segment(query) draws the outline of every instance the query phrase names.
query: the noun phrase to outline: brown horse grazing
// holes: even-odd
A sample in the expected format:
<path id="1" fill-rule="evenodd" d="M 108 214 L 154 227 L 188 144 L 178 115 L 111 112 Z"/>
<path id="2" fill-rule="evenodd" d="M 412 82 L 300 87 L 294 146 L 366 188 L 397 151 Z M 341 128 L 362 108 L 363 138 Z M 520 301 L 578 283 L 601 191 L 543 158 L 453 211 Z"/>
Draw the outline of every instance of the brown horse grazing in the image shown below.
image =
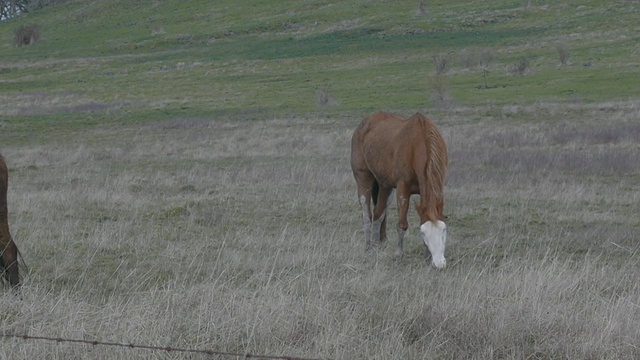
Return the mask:
<path id="1" fill-rule="evenodd" d="M 0 153 L 0 255 L 0 271 L 13 288 L 18 288 L 20 285 L 20 280 L 18 266 L 18 250 L 9 232 L 8 219 L 7 193 L 8 187 L 8 170 L 4 159 Z"/>
<path id="2" fill-rule="evenodd" d="M 420 203 L 415 203 L 415 207 L 420 217 L 420 231 L 422 239 L 432 256 L 432 263 L 438 269 L 446 267 L 444 254 L 446 242 L 446 227 L 443 214 L 444 201 L 443 196 L 444 179 L 448 160 L 444 140 L 432 122 L 424 116 L 418 113 L 406 120 L 394 114 L 379 112 L 363 120 L 355 130 L 352 139 L 351 166 L 356 181 L 364 229 L 366 251 L 386 237 L 386 210 L 392 200 L 392 194 L 395 188 L 398 211 L 398 243 L 396 255 L 401 258 L 403 254 L 403 238 L 408 227 L 407 216 L 409 205 L 409 199 L 412 194 L 420 194 Z M 372 218 L 370 202 L 373 198 L 374 207 Z"/>

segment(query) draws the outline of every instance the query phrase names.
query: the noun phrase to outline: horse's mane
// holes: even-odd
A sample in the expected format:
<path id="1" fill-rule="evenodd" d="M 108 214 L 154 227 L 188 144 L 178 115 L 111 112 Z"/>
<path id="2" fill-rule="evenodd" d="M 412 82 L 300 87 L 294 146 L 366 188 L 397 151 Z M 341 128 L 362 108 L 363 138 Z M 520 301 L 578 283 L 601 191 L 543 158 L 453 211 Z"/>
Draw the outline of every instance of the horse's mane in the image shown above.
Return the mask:
<path id="1" fill-rule="evenodd" d="M 427 218 L 435 220 L 441 217 L 437 210 L 437 203 L 442 202 L 443 197 L 444 181 L 448 162 L 445 143 L 441 135 L 433 123 L 422 114 L 417 113 L 413 117 L 417 117 L 427 141 L 428 147 L 427 152 L 429 157 L 426 163 L 425 178 L 429 191 L 426 199 L 421 199 L 421 206 L 423 209 L 418 210 L 427 211 Z"/>

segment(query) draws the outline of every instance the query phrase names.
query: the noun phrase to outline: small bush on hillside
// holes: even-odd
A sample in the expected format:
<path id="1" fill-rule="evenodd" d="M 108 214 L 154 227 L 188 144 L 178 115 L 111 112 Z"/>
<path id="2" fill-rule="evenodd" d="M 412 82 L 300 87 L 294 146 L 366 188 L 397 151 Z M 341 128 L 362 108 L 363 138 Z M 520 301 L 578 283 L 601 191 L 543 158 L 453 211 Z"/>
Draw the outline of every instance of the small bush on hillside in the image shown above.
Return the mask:
<path id="1" fill-rule="evenodd" d="M 436 74 L 442 74 L 446 71 L 448 63 L 448 57 L 445 55 L 439 54 L 433 56 L 434 67 Z"/>
<path id="2" fill-rule="evenodd" d="M 435 107 L 442 109 L 448 109 L 452 104 L 452 100 L 450 94 L 448 82 L 445 76 L 441 75 L 436 75 L 428 78 L 428 87 L 430 91 L 430 98 L 433 103 Z"/>
<path id="3" fill-rule="evenodd" d="M 15 29 L 14 32 L 13 43 L 14 47 L 21 47 L 21 46 L 34 44 L 36 42 L 40 39 L 40 27 L 35 24 L 30 24 L 28 25 L 22 25 Z"/>
<path id="4" fill-rule="evenodd" d="M 329 92 L 328 90 L 324 89 L 318 89 L 315 94 L 316 100 L 316 104 L 317 106 L 322 108 L 326 107 L 335 106 L 337 105 L 337 103 L 333 98 L 333 97 Z"/>
<path id="5" fill-rule="evenodd" d="M 162 26 L 158 25 L 155 25 L 152 30 L 152 36 L 163 34 L 165 34 L 165 32 Z"/>
<path id="6" fill-rule="evenodd" d="M 567 66 L 568 64 L 569 55 L 569 51 L 568 47 L 564 44 L 561 43 L 556 45 L 556 48 L 561 66 Z"/>
<path id="7" fill-rule="evenodd" d="M 523 57 L 516 63 L 511 65 L 507 68 L 507 72 L 510 74 L 515 75 L 523 75 L 527 73 L 529 69 L 529 64 L 530 62 L 528 58 L 524 57 Z"/>
<path id="8" fill-rule="evenodd" d="M 475 48 L 470 50 L 465 54 L 462 55 L 460 59 L 460 65 L 462 69 L 486 69 L 490 67 L 496 60 L 496 58 L 493 50 L 489 48 L 483 48 L 479 49 Z"/>
<path id="9" fill-rule="evenodd" d="M 423 16 L 427 14 L 428 12 L 427 5 L 426 7 L 425 1 L 420 1 L 417 8 L 416 13 L 417 16 Z"/>

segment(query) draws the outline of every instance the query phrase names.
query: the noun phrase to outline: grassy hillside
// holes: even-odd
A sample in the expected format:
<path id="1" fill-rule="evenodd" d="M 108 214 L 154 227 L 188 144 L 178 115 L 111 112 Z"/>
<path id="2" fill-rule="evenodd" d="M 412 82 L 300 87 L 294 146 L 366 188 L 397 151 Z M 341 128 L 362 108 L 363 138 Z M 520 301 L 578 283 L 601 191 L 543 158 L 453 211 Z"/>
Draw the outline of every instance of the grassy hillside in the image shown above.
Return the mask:
<path id="1" fill-rule="evenodd" d="M 4 290 L 0 294 L 0 332 L 260 354 L 340 359 L 634 359 L 640 358 L 640 242 L 640 119 L 639 4 L 631 1 L 604 2 L 486 1 L 270 1 L 103 1 L 78 1 L 47 8 L 0 23 L 0 148 L 10 169 L 9 209 L 11 230 L 28 266 L 21 300 Z M 358 204 L 348 159 L 351 133 L 362 117 L 376 110 L 391 110 L 407 116 L 421 110 L 437 123 L 448 146 L 450 162 L 445 192 L 448 231 L 447 270 L 435 272 L 424 259 L 416 212 L 411 208 L 404 260 L 394 260 L 396 209 L 389 211 L 389 243 L 366 255 Z M 9 339 L 1 339 L 0 359 L 202 358 L 197 355 Z M 39 25 L 42 39 L 29 46 L 12 47 L 14 28 L 29 24 Z M 569 54 L 562 65 L 560 51 Z"/>
<path id="2" fill-rule="evenodd" d="M 377 1 L 307 1 L 255 2 L 245 6 L 232 1 L 77 1 L 64 6 L 49 8 L 0 24 L 0 36 L 3 115 L 32 118 L 53 112 L 66 117 L 80 112 L 110 110 L 110 117 L 129 122 L 168 116 L 220 115 L 259 118 L 276 114 L 299 114 L 350 111 L 362 114 L 378 109 L 418 109 L 434 107 L 432 89 L 433 55 L 448 56 L 447 87 L 452 102 L 460 106 L 517 103 L 622 100 L 638 97 L 640 66 L 634 54 L 638 53 L 637 4 L 626 1 L 604 4 L 598 1 L 533 3 L 529 8 L 515 1 L 429 2 L 421 14 L 418 2 Z M 33 46 L 12 48 L 13 30 L 22 23 L 40 25 L 43 39 Z M 338 105 L 319 110 L 315 96 L 317 90 L 327 91 Z M 507 69 L 525 57 L 530 63 L 524 76 L 510 75 Z M 568 65 L 560 66 L 556 46 L 563 45 L 569 52 Z M 476 66 L 486 62 L 488 90 L 484 88 L 484 71 Z M 43 102 L 44 110 L 33 109 Z M 60 103 L 59 108 L 47 102 Z"/>

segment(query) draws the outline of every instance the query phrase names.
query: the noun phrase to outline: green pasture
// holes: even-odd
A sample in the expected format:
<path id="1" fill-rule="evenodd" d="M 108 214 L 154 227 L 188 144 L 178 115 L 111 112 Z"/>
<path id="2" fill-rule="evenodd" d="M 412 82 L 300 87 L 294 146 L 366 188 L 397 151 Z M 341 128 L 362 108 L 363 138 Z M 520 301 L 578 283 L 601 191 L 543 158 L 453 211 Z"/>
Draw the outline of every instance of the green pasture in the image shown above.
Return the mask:
<path id="1" fill-rule="evenodd" d="M 567 101 L 593 102 L 630 99 L 638 96 L 640 69 L 634 54 L 638 53 L 638 36 L 635 22 L 640 10 L 631 2 L 533 2 L 529 7 L 515 1 L 428 2 L 420 12 L 420 2 L 375 1 L 310 1 L 254 2 L 243 6 L 231 1 L 140 1 L 79 1 L 60 6 L 49 7 L 0 23 L 0 71 L 3 123 L 20 128 L 26 122 L 44 123 L 62 118 L 83 122 L 92 117 L 113 119 L 127 123 L 143 122 L 160 117 L 191 116 L 218 116 L 256 119 L 285 115 L 320 114 L 335 116 L 354 113 L 360 116 L 379 109 L 410 111 L 439 107 L 432 94 L 435 55 L 448 57 L 447 66 L 443 75 L 450 106 L 529 104 L 542 101 L 561 103 Z M 35 44 L 16 48 L 12 44 L 14 29 L 27 24 L 38 24 L 42 39 Z M 22 108 L 23 97 L 54 99 L 57 104 L 37 113 Z M 525 57 L 530 62 L 524 75 L 513 75 L 507 69 Z M 318 90 L 330 94 L 333 106 L 320 107 L 315 99 Z M 562 44 L 568 51 L 568 63 L 561 67 L 556 47 Z"/>

